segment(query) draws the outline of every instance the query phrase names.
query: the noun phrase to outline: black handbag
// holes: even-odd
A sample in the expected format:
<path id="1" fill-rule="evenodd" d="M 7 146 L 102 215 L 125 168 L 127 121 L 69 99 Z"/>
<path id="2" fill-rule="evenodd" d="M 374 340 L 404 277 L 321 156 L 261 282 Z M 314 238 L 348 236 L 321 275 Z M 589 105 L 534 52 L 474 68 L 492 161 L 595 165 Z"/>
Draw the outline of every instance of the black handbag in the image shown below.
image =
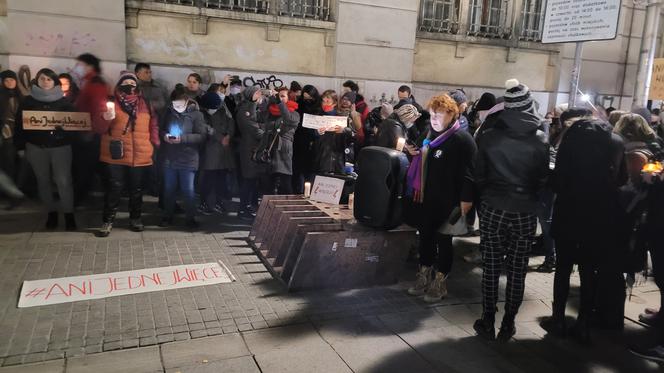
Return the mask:
<path id="1" fill-rule="evenodd" d="M 274 153 L 278 148 L 280 137 L 280 130 L 278 127 L 273 131 L 266 131 L 263 136 L 257 148 L 253 151 L 251 159 L 256 163 L 267 164 L 271 163 L 273 158 Z"/>
<path id="2" fill-rule="evenodd" d="M 124 144 L 122 140 L 115 139 L 111 139 L 109 145 L 109 150 L 111 157 L 111 159 L 115 160 L 124 159 Z M 123 137 L 127 133 L 131 124 L 131 118 L 125 127 L 123 131 Z M 111 129 L 109 126 L 108 135 L 111 136 Z"/>

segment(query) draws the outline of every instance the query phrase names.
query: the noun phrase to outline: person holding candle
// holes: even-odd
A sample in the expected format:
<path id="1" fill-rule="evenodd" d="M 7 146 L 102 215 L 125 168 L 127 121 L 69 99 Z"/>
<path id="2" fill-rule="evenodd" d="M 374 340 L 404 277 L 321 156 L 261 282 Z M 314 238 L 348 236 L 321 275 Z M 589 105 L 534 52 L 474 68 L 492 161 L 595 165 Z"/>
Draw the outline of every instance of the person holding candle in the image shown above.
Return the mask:
<path id="1" fill-rule="evenodd" d="M 305 85 L 302 90 L 303 92 L 298 101 L 298 108 L 297 110 L 300 115 L 300 122 L 294 134 L 293 149 L 293 191 L 298 194 L 303 192 L 303 183 L 306 181 L 312 181 L 315 173 L 315 166 L 314 161 L 317 141 L 319 136 L 316 130 L 303 127 L 302 122 L 305 114 L 316 115 L 322 115 L 322 102 L 321 97 L 317 89 L 311 85 Z"/>
<path id="2" fill-rule="evenodd" d="M 102 116 L 107 110 L 106 104 L 110 92 L 110 88 L 101 75 L 101 61 L 94 55 L 86 53 L 77 57 L 75 66 L 72 70 L 72 75 L 79 79 L 80 90 L 74 104 L 77 111 L 90 113 L 93 128 L 106 126 L 106 122 Z M 102 172 L 99 166 L 100 137 L 97 132 L 93 131 L 82 131 L 75 134 L 73 145 L 73 170 L 75 202 L 78 206 L 86 199 L 96 180 L 95 175 Z"/>
<path id="3" fill-rule="evenodd" d="M 527 86 L 514 79 L 505 82 L 505 109 L 498 116 L 495 126 L 485 132 L 478 142 L 478 152 L 475 168 L 475 178 L 480 195 L 480 231 L 483 256 L 483 275 L 482 282 L 483 310 L 482 317 L 475 322 L 474 328 L 479 335 L 490 340 L 495 339 L 495 316 L 498 299 L 500 273 L 506 268 L 507 282 L 505 301 L 505 312 L 497 338 L 501 341 L 508 341 L 516 333 L 515 318 L 523 299 L 529 255 L 536 231 L 539 196 L 545 185 L 549 175 L 549 149 L 545 133 L 539 130 L 542 120 L 535 110 L 535 103 Z"/>
<path id="4" fill-rule="evenodd" d="M 172 92 L 170 97 L 172 102 L 160 125 L 160 140 L 164 140 L 164 215 L 159 226 L 166 227 L 172 225 L 175 210 L 176 194 L 178 185 L 184 197 L 186 218 L 186 224 L 188 228 L 196 228 L 198 224 L 195 219 L 196 208 L 194 197 L 194 178 L 199 166 L 199 145 L 205 141 L 208 131 L 202 114 L 197 103 L 188 96 L 186 89 L 179 84 Z"/>
<path id="5" fill-rule="evenodd" d="M 426 302 L 438 302 L 447 295 L 446 281 L 452 269 L 453 259 L 452 236 L 439 231 L 448 222 L 453 223 L 462 218 L 471 208 L 474 195 L 473 162 L 476 151 L 475 142 L 468 132 L 460 130 L 458 105 L 448 94 L 441 94 L 432 98 L 428 105 L 431 121 L 426 137 L 421 145 L 421 150 L 407 148 L 413 158 L 408 171 L 408 190 L 422 217 L 418 222 L 418 229 L 420 233 L 419 254 L 420 266 L 415 284 L 407 291 L 412 295 L 423 295 Z"/>
<path id="6" fill-rule="evenodd" d="M 15 127 L 14 142 L 19 152 L 24 152 L 26 157 L 34 172 L 37 179 L 39 195 L 42 202 L 48 208 L 48 216 L 45 229 L 55 229 L 58 225 L 58 209 L 64 213 L 66 230 L 74 232 L 77 228 L 74 213 L 74 194 L 71 169 L 72 163 L 72 134 L 57 126 L 54 130 L 26 130 L 20 125 Z M 35 80 L 31 88 L 31 94 L 25 98 L 19 107 L 17 118 L 23 118 L 23 111 L 47 111 L 70 112 L 76 111 L 74 106 L 64 97 L 57 74 L 51 69 L 45 68 L 38 71 Z M 52 185 L 55 181 L 60 199 L 58 204 L 54 201 Z"/>
<path id="7" fill-rule="evenodd" d="M 103 223 L 97 234 L 100 237 L 107 237 L 111 232 L 119 205 L 123 189 L 127 184 L 129 195 L 130 227 L 132 231 L 139 232 L 145 230 L 141 219 L 143 191 L 143 177 L 153 162 L 153 149 L 160 145 L 158 122 L 158 118 L 154 110 L 142 96 L 138 88 L 138 80 L 132 72 L 123 72 L 115 88 L 115 95 L 114 100 L 108 102 L 106 112 L 102 115 L 107 125 L 95 127 L 95 131 L 101 135 L 100 160 L 105 165 L 107 180 L 102 218 Z"/>

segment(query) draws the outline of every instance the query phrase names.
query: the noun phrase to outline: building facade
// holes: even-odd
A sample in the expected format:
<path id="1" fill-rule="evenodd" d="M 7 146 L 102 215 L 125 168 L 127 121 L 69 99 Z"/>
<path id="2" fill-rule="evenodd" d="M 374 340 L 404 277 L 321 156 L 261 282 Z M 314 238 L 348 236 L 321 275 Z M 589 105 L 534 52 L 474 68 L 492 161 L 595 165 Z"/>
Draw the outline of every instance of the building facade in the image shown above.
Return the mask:
<path id="1" fill-rule="evenodd" d="M 396 100 L 397 87 L 405 83 L 413 86 L 416 97 L 421 103 L 439 91 L 463 87 L 472 100 L 486 90 L 501 94 L 505 79 L 517 78 L 530 87 L 544 112 L 558 103 L 567 101 L 575 44 L 544 44 L 540 42 L 545 0 L 66 0 L 55 2 L 32 0 L 0 0 L 0 66 L 16 69 L 27 64 L 33 73 L 45 65 L 64 72 L 73 66 L 73 57 L 84 52 L 91 52 L 103 59 L 105 73 L 113 82 L 121 70 L 138 62 L 152 63 L 155 77 L 172 87 L 193 71 L 199 72 L 207 83 L 219 81 L 228 73 L 239 75 L 246 84 L 287 85 L 293 80 L 325 89 L 339 89 L 346 79 L 356 80 L 370 105 Z M 645 15 L 645 5 L 625 0 L 622 4 L 618 35 L 615 40 L 585 43 L 580 88 L 591 95 L 597 104 L 628 109 L 631 105 Z M 655 56 L 662 55 L 659 46 Z"/>

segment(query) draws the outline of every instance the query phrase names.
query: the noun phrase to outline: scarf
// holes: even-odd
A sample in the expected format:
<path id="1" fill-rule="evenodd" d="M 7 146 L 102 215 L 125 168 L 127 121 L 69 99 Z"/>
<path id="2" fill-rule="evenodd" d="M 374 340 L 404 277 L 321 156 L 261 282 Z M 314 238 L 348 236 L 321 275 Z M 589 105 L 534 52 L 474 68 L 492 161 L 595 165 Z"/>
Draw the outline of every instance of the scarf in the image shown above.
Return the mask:
<path id="1" fill-rule="evenodd" d="M 56 101 L 64 97 L 63 91 L 60 86 L 56 86 L 49 90 L 45 90 L 35 84 L 31 88 L 31 95 L 35 100 L 46 103 L 51 103 Z"/>
<path id="2" fill-rule="evenodd" d="M 137 117 L 138 106 L 139 96 L 138 94 L 128 95 L 119 91 L 116 91 L 116 96 L 119 103 L 123 111 L 129 115 L 129 124 L 133 125 Z"/>
<path id="3" fill-rule="evenodd" d="M 327 113 L 331 112 L 335 110 L 335 106 L 333 105 L 324 105 L 323 103 L 322 108 L 325 113 Z"/>
<path id="4" fill-rule="evenodd" d="M 460 122 L 457 120 L 455 124 L 439 135 L 432 141 L 428 139 L 425 140 L 421 149 L 420 154 L 414 156 L 409 167 L 407 177 L 408 185 L 409 189 L 413 191 L 413 198 L 415 202 L 423 203 L 424 197 L 424 188 L 426 181 L 428 151 L 432 148 L 437 148 L 456 133 L 461 127 Z"/>
<path id="5" fill-rule="evenodd" d="M 281 113 L 280 106 L 276 104 L 270 104 L 268 109 L 269 109 L 270 114 L 276 117 L 280 117 L 282 115 Z M 286 104 L 287 108 L 289 112 L 293 112 L 297 110 L 298 109 L 298 105 L 295 101 L 291 101 L 289 100 Z"/>

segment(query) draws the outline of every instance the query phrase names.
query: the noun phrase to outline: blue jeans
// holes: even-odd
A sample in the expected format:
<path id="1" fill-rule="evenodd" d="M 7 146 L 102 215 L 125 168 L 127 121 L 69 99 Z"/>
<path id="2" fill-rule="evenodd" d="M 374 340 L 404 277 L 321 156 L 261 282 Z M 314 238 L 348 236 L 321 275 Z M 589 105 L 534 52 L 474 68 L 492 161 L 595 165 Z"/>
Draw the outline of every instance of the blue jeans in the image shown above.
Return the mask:
<path id="1" fill-rule="evenodd" d="M 194 184 L 195 175 L 196 171 L 192 169 L 173 169 L 168 167 L 164 167 L 164 176 L 163 174 L 165 203 L 164 207 L 165 211 L 165 216 L 169 218 L 173 216 L 175 207 L 177 187 L 179 182 L 180 190 L 182 192 L 185 204 L 185 210 L 187 219 L 193 219 L 195 215 Z"/>

